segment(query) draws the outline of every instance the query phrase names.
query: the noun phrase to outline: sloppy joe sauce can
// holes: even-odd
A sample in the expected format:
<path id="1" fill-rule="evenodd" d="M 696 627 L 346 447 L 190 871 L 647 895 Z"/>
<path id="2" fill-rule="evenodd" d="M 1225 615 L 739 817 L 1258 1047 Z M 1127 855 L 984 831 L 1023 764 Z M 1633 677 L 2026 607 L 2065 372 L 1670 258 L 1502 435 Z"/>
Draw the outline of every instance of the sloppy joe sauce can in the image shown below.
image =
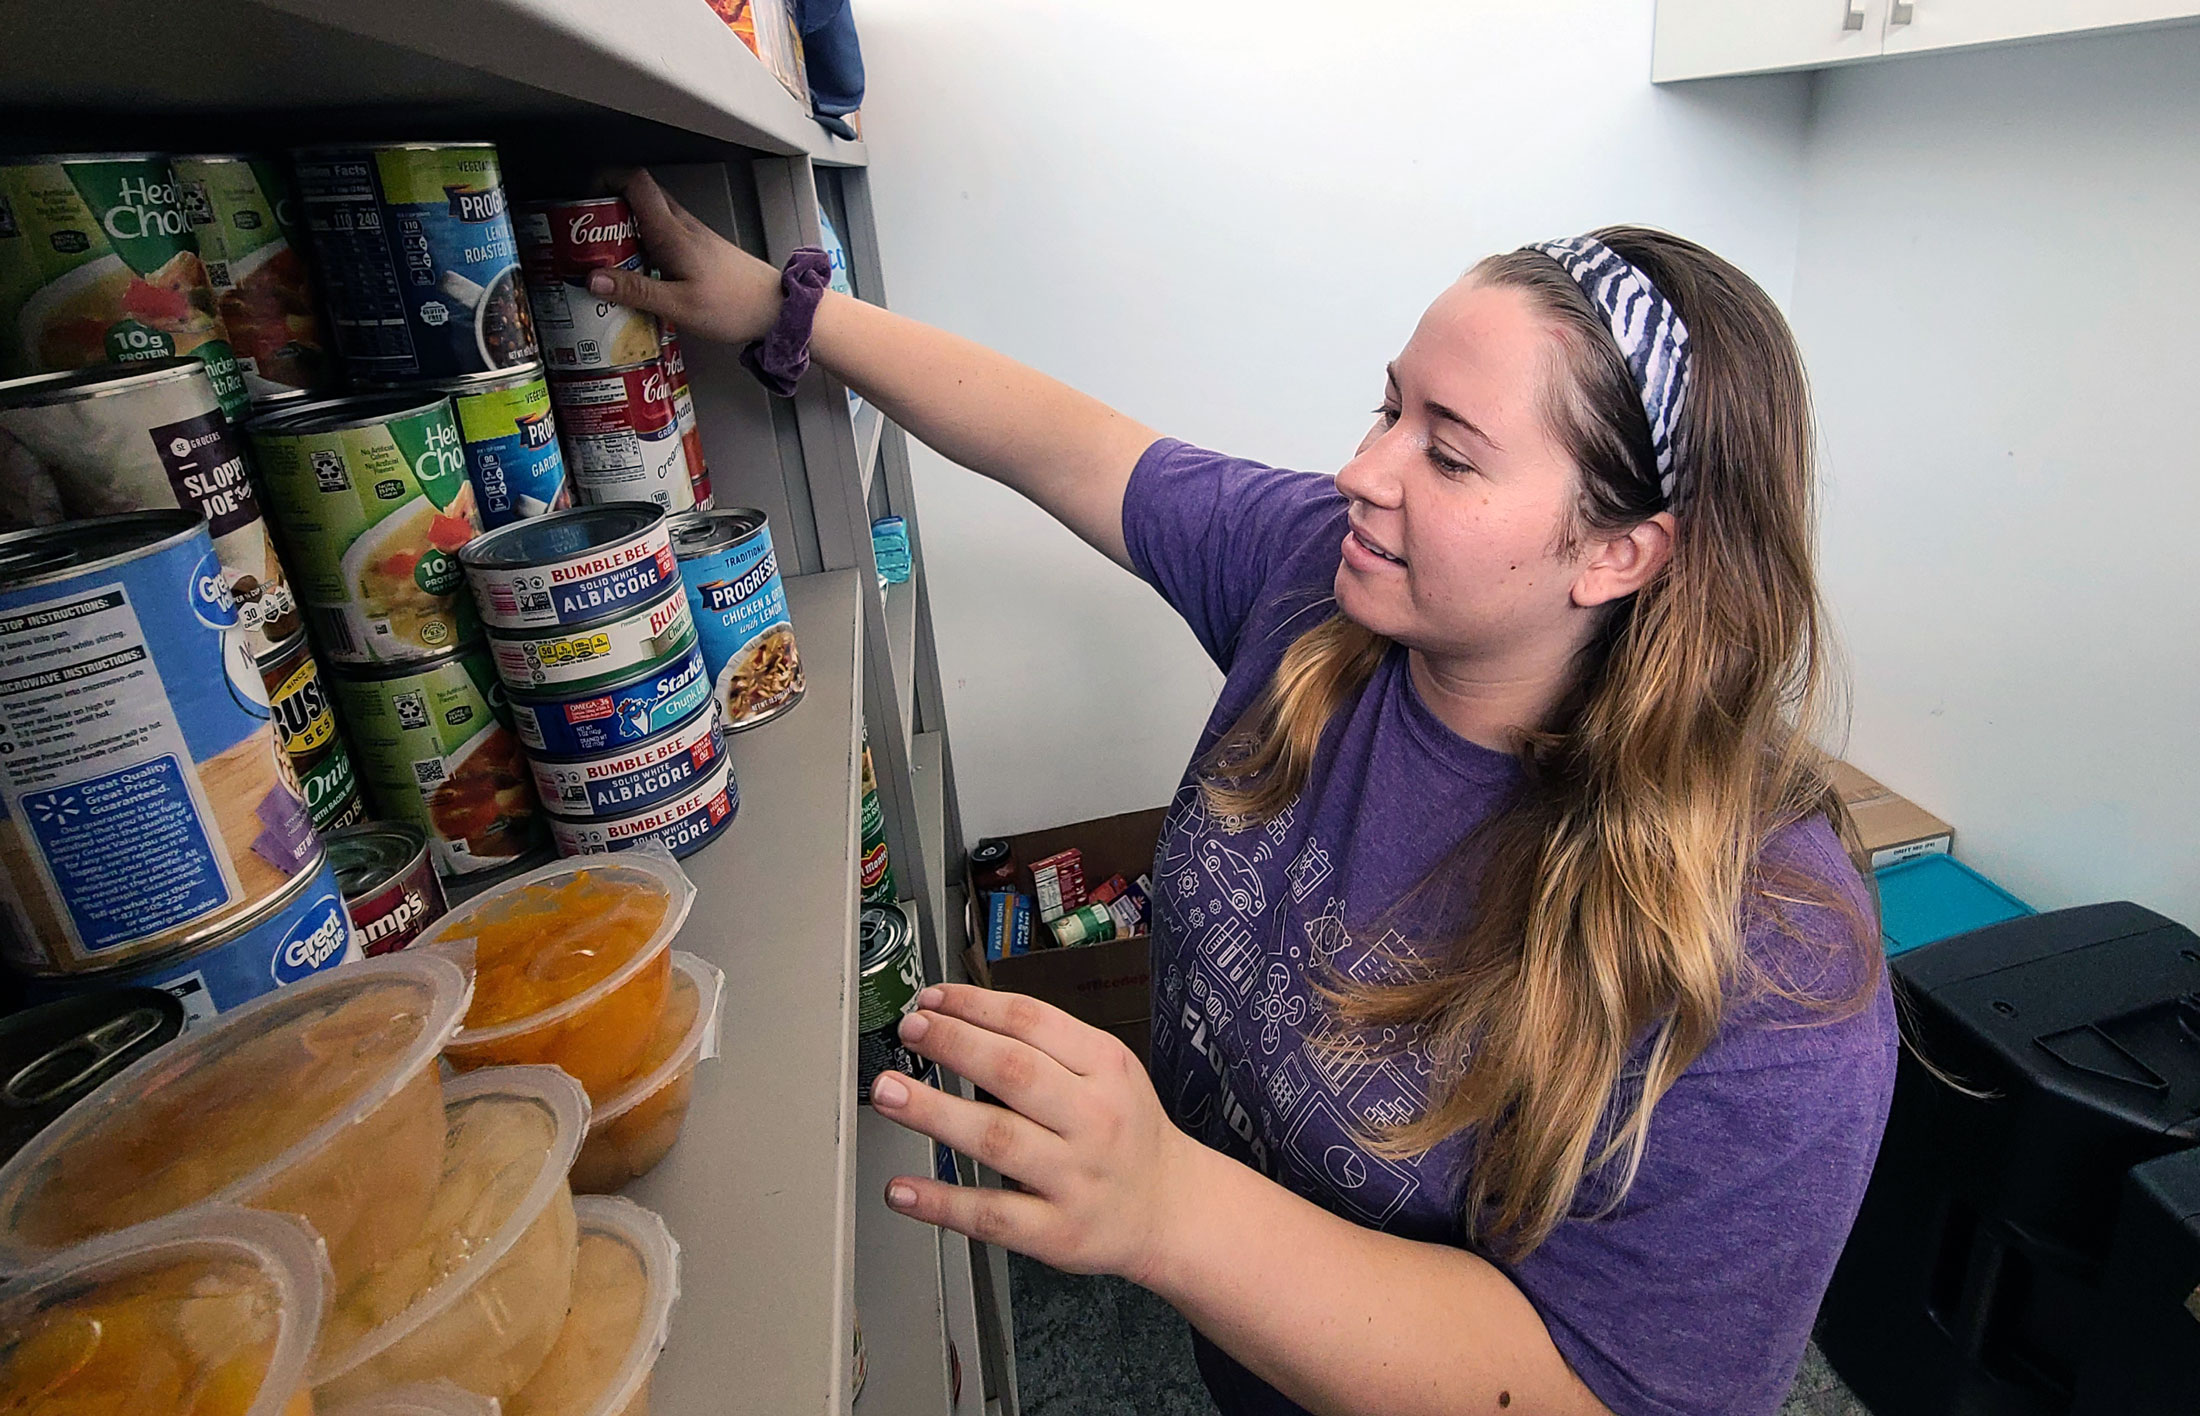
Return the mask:
<path id="1" fill-rule="evenodd" d="M 568 508 L 573 500 L 546 379 L 539 363 L 426 385 L 426 390 L 445 394 L 450 398 L 482 526 L 494 528 Z"/>
<path id="2" fill-rule="evenodd" d="M 353 766 L 330 704 L 327 687 L 303 632 L 259 664 L 279 738 L 315 829 L 326 832 L 365 821 L 366 813 Z"/>
<path id="3" fill-rule="evenodd" d="M 669 373 L 660 359 L 653 357 L 640 364 L 592 373 L 553 372 L 550 382 L 553 401 L 578 499 L 586 502 L 649 501 L 675 513 L 695 508 L 695 492 L 679 428 Z"/>
<path id="4" fill-rule="evenodd" d="M 679 580 L 664 511 L 647 503 L 625 502 L 559 512 L 485 534 L 466 546 L 460 556 L 482 621 L 494 632 L 585 624 L 661 596 L 666 586 Z"/>
<path id="5" fill-rule="evenodd" d="M 332 680 L 341 716 L 357 753 L 362 784 L 376 818 L 408 822 L 424 830 L 439 871 L 449 877 L 495 869 L 536 847 L 540 838 L 539 806 L 509 723 L 508 709 L 483 645 L 476 643 L 417 664 L 332 667 Z"/>
<path id="6" fill-rule="evenodd" d="M 286 177 L 271 157 L 243 154 L 191 154 L 172 157 L 180 205 L 195 234 L 220 316 L 251 399 L 259 406 L 308 396 L 332 383 L 333 352 L 328 345 L 308 277 L 297 207 Z"/>
<path id="7" fill-rule="evenodd" d="M 203 521 L 191 510 L 169 510 L 104 518 L 0 536 L 0 956 L 31 974 L 71 974 L 107 968 L 203 943 L 255 911 L 310 869 L 317 854 L 313 828 L 276 740 L 265 689 Z"/>
<path id="8" fill-rule="evenodd" d="M 682 721 L 711 701 L 711 684 L 699 647 L 691 645 L 684 654 L 612 687 L 580 694 L 539 694 L 510 689 L 509 695 L 516 732 L 530 752 L 562 757 L 597 755 L 634 746 Z"/>
<path id="9" fill-rule="evenodd" d="M 684 792 L 712 772 L 725 755 L 724 740 L 714 705 L 707 703 L 687 720 L 628 748 L 596 756 L 559 758 L 530 753 L 527 761 L 541 802 L 554 817 L 582 820 L 629 815 Z"/>
<path id="10" fill-rule="evenodd" d="M 520 208 L 514 221 L 534 322 L 546 362 L 554 369 L 596 370 L 635 365 L 655 356 L 659 347 L 659 326 L 652 314 L 594 296 L 588 289 L 589 276 L 597 269 L 641 270 L 643 262 L 634 217 L 624 197 L 606 197 L 527 203 Z"/>
<path id="11" fill-rule="evenodd" d="M 497 150 L 488 142 L 312 147 L 293 154 L 297 188 L 340 353 L 352 378 L 364 380 L 440 380 L 517 367 L 539 358 L 522 282 Z"/>
<path id="12" fill-rule="evenodd" d="M 539 693 L 585 693 L 627 681 L 640 672 L 665 665 L 696 643 L 695 627 L 687 601 L 678 586 L 667 586 L 655 599 L 615 610 L 609 615 L 581 625 L 491 631 L 489 649 L 498 673 L 508 687 Z"/>
<path id="13" fill-rule="evenodd" d="M 414 661 L 449 650 L 473 635 L 476 623 L 456 552 L 481 529 L 460 434 L 448 397 L 434 393 L 350 397 L 309 403 L 257 418 L 248 427 L 265 496 L 314 640 L 327 661 L 350 664 Z"/>
<path id="14" fill-rule="evenodd" d="M 772 720 L 797 704 L 806 690 L 786 597 L 764 512 L 750 508 L 735 508 L 678 518 L 672 528 L 673 547 L 727 732 L 736 732 Z"/>
<path id="15" fill-rule="evenodd" d="M 325 844 L 349 915 L 353 940 L 361 955 L 371 957 L 403 950 L 426 931 L 428 926 L 447 912 L 448 902 L 430 852 L 426 833 L 413 823 L 373 822 L 333 832 Z"/>
<path id="16" fill-rule="evenodd" d="M 857 1059 L 858 1101 L 868 1103 L 872 1084 L 881 1073 L 891 1070 L 914 1076 L 924 1065 L 902 1045 L 897 1031 L 901 1018 L 914 1009 L 924 983 L 916 931 L 906 911 L 897 903 L 864 906 L 859 917 L 859 981 Z"/>
<path id="17" fill-rule="evenodd" d="M 670 379 L 676 421 L 688 461 L 691 482 L 697 507 L 706 510 L 714 507 L 715 501 L 711 478 L 701 440 L 692 389 L 688 376 L 683 348 L 671 324 L 666 321 L 659 352 Z"/>
<path id="18" fill-rule="evenodd" d="M 722 757 L 716 766 L 682 792 L 655 805 L 627 815 L 580 820 L 549 817 L 549 828 L 553 842 L 561 857 L 614 852 L 647 843 L 661 845 L 677 858 L 692 854 L 714 839 L 738 812 L 739 794 L 729 760 Z"/>
<path id="19" fill-rule="evenodd" d="M 20 379 L 0 384 L 0 459 L 8 467 L 8 496 L 0 507 L 0 524 L 31 526 L 145 510 L 184 508 L 205 516 L 244 638 L 256 655 L 266 655 L 299 631 L 300 617 L 283 565 L 276 555 L 258 494 L 248 472 L 244 438 L 225 417 L 203 362 L 188 358 L 165 358 Z"/>

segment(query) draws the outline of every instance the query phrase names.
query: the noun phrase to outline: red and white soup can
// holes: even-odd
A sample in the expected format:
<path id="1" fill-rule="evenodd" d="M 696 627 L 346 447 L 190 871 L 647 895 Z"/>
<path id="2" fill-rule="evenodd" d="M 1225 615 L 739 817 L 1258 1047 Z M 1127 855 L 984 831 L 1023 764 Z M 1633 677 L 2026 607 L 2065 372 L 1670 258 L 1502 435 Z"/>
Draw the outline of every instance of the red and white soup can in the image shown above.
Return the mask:
<path id="1" fill-rule="evenodd" d="M 617 196 L 531 203 L 519 209 L 514 227 L 543 358 L 551 370 L 610 370 L 636 365 L 658 355 L 661 338 L 658 322 L 651 314 L 592 295 L 586 282 L 596 269 L 642 270 L 644 263 L 633 214 L 624 199 Z"/>
<path id="2" fill-rule="evenodd" d="M 593 503 L 646 500 L 677 514 L 696 506 L 695 491 L 674 400 L 671 376 L 662 360 L 654 357 L 640 364 L 591 374 L 552 372 L 550 384 L 558 425 L 564 440 L 568 470 L 582 500 Z"/>

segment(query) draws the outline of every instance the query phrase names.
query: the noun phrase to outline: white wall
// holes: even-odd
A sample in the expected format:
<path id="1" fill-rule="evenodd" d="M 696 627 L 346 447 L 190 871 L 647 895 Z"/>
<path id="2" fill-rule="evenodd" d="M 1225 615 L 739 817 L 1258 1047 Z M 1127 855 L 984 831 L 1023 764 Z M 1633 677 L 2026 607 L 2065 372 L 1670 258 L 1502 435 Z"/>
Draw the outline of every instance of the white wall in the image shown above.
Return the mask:
<path id="1" fill-rule="evenodd" d="M 1958 853 L 2042 908 L 2128 897 L 2200 927 L 2200 316 L 2200 28 L 1907 60 L 1820 77 L 1793 305 L 1829 450 L 1831 492 L 1823 536 L 1827 578 L 1849 645 L 1857 684 L 1851 758 L 1956 825 Z"/>
<path id="2" fill-rule="evenodd" d="M 1647 84 L 1653 0 L 1392 0 L 1373 6 L 1270 0 L 1134 6 L 1091 0 L 859 0 L 870 87 L 864 114 L 890 299 L 900 310 L 968 335 L 1088 390 L 1173 435 L 1287 465 L 1333 470 L 1351 451 L 1381 393 L 1381 371 L 1427 302 L 1465 267 L 1491 251 L 1620 219 L 1663 225 L 1719 248 L 1784 299 L 1791 285 L 1808 79 L 1791 75 L 1660 92 Z M 922 453 L 916 479 L 964 821 L 973 835 L 1018 830 L 1156 804 L 1168 799 L 1220 681 L 1180 623 L 1153 595 L 1010 494 Z"/>

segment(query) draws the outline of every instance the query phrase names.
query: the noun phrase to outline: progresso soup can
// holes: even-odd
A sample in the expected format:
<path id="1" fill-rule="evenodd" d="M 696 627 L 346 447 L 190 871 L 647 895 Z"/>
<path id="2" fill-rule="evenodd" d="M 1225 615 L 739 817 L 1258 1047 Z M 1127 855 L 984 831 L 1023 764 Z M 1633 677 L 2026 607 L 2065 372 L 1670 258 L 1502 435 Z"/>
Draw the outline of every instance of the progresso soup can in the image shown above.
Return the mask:
<path id="1" fill-rule="evenodd" d="M 535 848 L 541 840 L 537 801 L 509 722 L 509 712 L 483 647 L 477 643 L 417 664 L 338 668 L 332 675 L 339 710 L 358 755 L 363 784 L 376 818 L 408 822 L 423 829 L 441 874 L 459 876 L 495 869 Z"/>
<path id="2" fill-rule="evenodd" d="M 712 674 L 725 730 L 735 732 L 767 722 L 792 708 L 806 690 L 785 593 L 764 512 L 749 508 L 736 508 L 678 518 L 672 528 L 673 545 L 707 667 Z"/>
<path id="3" fill-rule="evenodd" d="M 447 899 L 430 853 L 426 833 L 415 825 L 403 822 L 374 822 L 337 831 L 327 837 L 326 846 L 343 895 L 355 943 L 364 956 L 380 956 L 407 947 L 448 910 Z"/>
<path id="4" fill-rule="evenodd" d="M 0 936 L 0 957 L 33 974 L 72 974 L 107 968 L 203 943 L 292 884 L 317 857 L 313 829 L 278 746 L 259 669 L 245 641 L 205 524 L 193 511 L 135 513 L 0 536 Z"/>
<path id="5" fill-rule="evenodd" d="M 353 379 L 447 379 L 524 365 L 539 355 L 520 281 L 518 254 L 496 149 L 486 142 L 317 147 L 293 154 L 297 187 L 340 352 Z"/>
<path id="6" fill-rule="evenodd" d="M 679 578 L 664 512 L 651 504 L 629 502 L 572 509 L 487 533 L 470 543 L 460 555 L 482 621 L 494 632 L 581 625 L 660 597 Z"/>
<path id="7" fill-rule="evenodd" d="M 576 626 L 492 631 L 488 647 L 499 674 L 507 686 L 533 693 L 574 694 L 592 692 L 624 682 L 645 671 L 661 668 L 696 644 L 695 626 L 681 587 L 668 585 L 655 599 L 619 609 L 595 621 Z"/>
<path id="8" fill-rule="evenodd" d="M 245 454 L 245 440 L 224 415 L 202 362 L 180 357 L 23 378 L 0 384 L 0 525 L 30 526 L 164 508 L 191 509 L 207 519 L 242 634 L 254 654 L 263 657 L 300 630 L 300 617 L 284 567 L 277 557 Z"/>
<path id="9" fill-rule="evenodd" d="M 643 363 L 658 353 L 659 327 L 652 314 L 594 296 L 588 289 L 589 276 L 598 269 L 642 270 L 643 264 L 634 216 L 622 196 L 528 203 L 518 211 L 515 224 L 534 322 L 546 362 L 554 369 L 600 370 Z"/>
<path id="10" fill-rule="evenodd" d="M 699 647 L 692 647 L 668 664 L 599 691 L 573 695 L 535 694 L 514 690 L 509 693 L 516 732 L 530 751 L 560 757 L 583 756 L 618 751 L 640 743 L 686 719 L 711 700 L 711 684 Z"/>
<path id="11" fill-rule="evenodd" d="M 481 530 L 459 430 L 448 399 L 437 393 L 327 399 L 263 416 L 247 426 L 262 484 L 314 639 L 328 661 L 352 664 L 412 661 L 447 651 L 472 635 L 476 623 L 456 552 Z"/>
<path id="12" fill-rule="evenodd" d="M 316 829 L 325 832 L 366 820 L 366 812 L 352 763 L 329 700 L 329 692 L 303 631 L 259 664 L 280 741 Z"/>
<path id="13" fill-rule="evenodd" d="M 644 844 L 660 844 L 677 858 L 688 856 L 712 841 L 737 814 L 740 796 L 729 761 L 722 758 L 717 766 L 678 795 L 629 815 L 578 820 L 549 817 L 552 840 L 561 857 L 616 852 Z"/>
<path id="14" fill-rule="evenodd" d="M 539 365 L 530 364 L 511 371 L 434 384 L 432 389 L 450 395 L 483 526 L 491 529 L 570 507 L 572 497 L 547 383 Z"/>
<path id="15" fill-rule="evenodd" d="M 653 357 L 635 366 L 592 373 L 552 373 L 551 390 L 578 498 L 588 502 L 648 501 L 675 513 L 695 508 L 695 489 L 679 427 L 670 374 L 661 360 Z"/>
<path id="16" fill-rule="evenodd" d="M 165 155 L 140 153 L 18 158 L 0 164 L 0 373 L 19 375 L 188 355 L 203 362 L 226 416 L 236 420 L 248 412 L 250 400 L 193 232 L 181 207 L 170 162 Z"/>
<path id="17" fill-rule="evenodd" d="M 597 756 L 562 758 L 529 753 L 528 762 L 540 800 L 555 817 L 593 819 L 628 815 L 684 792 L 712 772 L 724 757 L 724 740 L 714 705 L 707 704 L 690 718 L 629 748 Z"/>
<path id="18" fill-rule="evenodd" d="M 250 398 L 260 405 L 305 397 L 333 382 L 333 354 L 324 335 L 304 260 L 296 203 L 285 176 L 270 157 L 244 154 L 191 154 L 172 157 L 181 208 L 194 231 L 220 315 Z"/>

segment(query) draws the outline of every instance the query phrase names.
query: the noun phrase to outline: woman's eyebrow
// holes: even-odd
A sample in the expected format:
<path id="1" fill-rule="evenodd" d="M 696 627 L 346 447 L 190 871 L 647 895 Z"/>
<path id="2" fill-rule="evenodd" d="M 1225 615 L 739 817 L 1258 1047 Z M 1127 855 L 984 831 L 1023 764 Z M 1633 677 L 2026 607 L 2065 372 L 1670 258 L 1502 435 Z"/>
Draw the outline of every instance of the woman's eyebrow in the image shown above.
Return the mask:
<path id="1" fill-rule="evenodd" d="M 1434 418 L 1455 423 L 1500 453 L 1504 450 L 1501 444 L 1471 420 L 1447 406 L 1433 400 L 1424 400 L 1424 410 Z M 1395 362 L 1386 365 L 1386 378 L 1390 392 L 1400 390 Z"/>

